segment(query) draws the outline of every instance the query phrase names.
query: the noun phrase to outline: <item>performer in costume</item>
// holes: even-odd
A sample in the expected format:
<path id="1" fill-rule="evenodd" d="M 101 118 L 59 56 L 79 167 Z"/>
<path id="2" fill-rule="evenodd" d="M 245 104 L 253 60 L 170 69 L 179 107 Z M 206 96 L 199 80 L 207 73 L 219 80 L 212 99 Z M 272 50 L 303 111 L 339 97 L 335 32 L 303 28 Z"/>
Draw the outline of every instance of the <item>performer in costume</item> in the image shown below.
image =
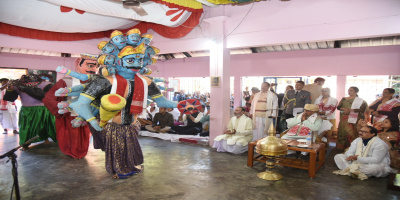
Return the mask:
<path id="1" fill-rule="evenodd" d="M 60 88 L 71 87 L 78 84 L 83 84 L 88 81 L 81 81 L 73 77 L 72 78 L 72 83 L 68 82 L 68 84 L 64 79 L 60 79 L 46 94 L 44 100 L 43 98 L 43 103 L 56 118 L 56 128 L 58 144 L 60 149 L 63 153 L 72 157 L 75 159 L 81 159 L 87 155 L 90 139 L 91 132 L 88 125 L 81 126 L 77 127 L 72 127 L 71 121 L 74 120 L 77 115 L 75 112 L 66 112 L 60 115 L 58 105 L 59 103 L 67 100 L 67 97 L 59 97 L 55 96 L 55 92 Z M 97 56 L 88 54 L 81 54 L 81 58 L 78 58 L 75 62 L 75 68 L 78 73 L 85 74 L 93 74 L 97 73 L 99 66 L 97 62 Z M 93 143 L 97 145 L 98 141 L 94 135 Z"/>
<path id="2" fill-rule="evenodd" d="M 20 139 L 19 144 L 21 145 L 38 134 L 40 137 L 32 142 L 37 142 L 45 140 L 45 144 L 49 142 L 48 140 L 49 136 L 54 142 L 57 142 L 56 136 L 55 125 L 55 119 L 53 115 L 47 110 L 42 101 L 44 97 L 46 92 L 50 90 L 53 84 L 47 81 L 44 81 L 37 75 L 30 74 L 32 75 L 24 75 L 18 80 L 12 82 L 5 95 L 4 99 L 8 101 L 14 101 L 20 96 L 22 104 L 19 116 L 19 123 Z M 23 147 L 26 151 L 29 145 Z"/>
<path id="3" fill-rule="evenodd" d="M 8 129 L 12 129 L 14 134 L 18 134 L 17 127 L 18 129 L 17 118 L 16 114 L 17 112 L 17 108 L 14 102 L 11 102 L 3 100 L 4 95 L 5 93 L 5 89 L 7 86 L 9 79 L 5 78 L 1 78 L 3 79 L 0 79 L 1 86 L 0 90 L 0 121 L 2 126 L 4 130 L 3 134 L 7 134 L 8 133 Z"/>
<path id="4" fill-rule="evenodd" d="M 147 97 L 150 96 L 159 106 L 166 107 L 176 107 L 176 103 L 166 100 L 157 86 L 150 78 L 138 75 L 142 67 L 145 49 L 144 43 L 136 47 L 129 46 L 123 47 L 118 56 L 120 59 L 116 66 L 116 75 L 105 77 L 97 75 L 96 78 L 92 78 L 86 83 L 84 88 L 77 101 L 71 103 L 69 106 L 77 112 L 80 116 L 91 124 L 96 129 L 101 131 L 105 138 L 106 168 L 107 172 L 115 178 L 127 178 L 142 171 L 143 156 L 138 139 L 138 132 L 140 129 L 140 124 L 137 120 L 137 116 L 144 114 L 147 102 Z M 118 95 L 124 99 L 126 103 L 122 110 L 113 117 L 109 117 L 110 108 L 112 104 L 119 104 L 122 102 Z M 99 100 L 101 97 L 100 124 L 96 120 L 96 114 L 92 113 L 91 104 L 94 100 Z M 111 93 L 116 95 L 112 96 L 104 96 Z M 105 125 L 104 129 L 100 126 Z"/>

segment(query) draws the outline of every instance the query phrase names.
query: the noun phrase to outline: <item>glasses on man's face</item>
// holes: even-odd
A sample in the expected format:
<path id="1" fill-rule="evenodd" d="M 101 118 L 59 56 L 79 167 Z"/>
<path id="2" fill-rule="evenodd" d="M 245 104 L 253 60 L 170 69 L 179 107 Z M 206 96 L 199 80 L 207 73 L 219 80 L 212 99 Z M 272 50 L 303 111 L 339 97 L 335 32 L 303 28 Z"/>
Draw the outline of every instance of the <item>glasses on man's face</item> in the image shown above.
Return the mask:
<path id="1" fill-rule="evenodd" d="M 368 131 L 364 131 L 360 130 L 359 133 L 370 133 Z"/>

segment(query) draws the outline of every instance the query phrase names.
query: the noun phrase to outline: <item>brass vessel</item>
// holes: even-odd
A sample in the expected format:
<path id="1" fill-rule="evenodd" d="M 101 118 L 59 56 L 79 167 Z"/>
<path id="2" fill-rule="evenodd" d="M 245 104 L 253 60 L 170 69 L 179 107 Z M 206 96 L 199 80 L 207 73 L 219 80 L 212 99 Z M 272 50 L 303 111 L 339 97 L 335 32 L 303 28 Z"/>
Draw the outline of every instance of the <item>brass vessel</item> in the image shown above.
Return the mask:
<path id="1" fill-rule="evenodd" d="M 275 136 L 275 131 L 276 123 L 275 121 L 275 126 L 270 131 L 269 136 L 259 140 L 257 143 L 256 148 L 256 152 L 267 157 L 266 165 L 267 169 L 265 172 L 258 173 L 258 177 L 265 180 L 279 180 L 283 178 L 283 176 L 277 173 L 272 171 L 275 165 L 277 157 L 282 156 L 287 154 L 287 144 L 280 139 Z"/>
<path id="2" fill-rule="evenodd" d="M 256 147 L 256 152 L 263 155 L 268 156 L 279 156 L 286 155 L 287 153 L 287 144 L 280 139 L 273 135 L 271 136 L 272 135 L 269 136 L 264 138 L 258 141 Z"/>

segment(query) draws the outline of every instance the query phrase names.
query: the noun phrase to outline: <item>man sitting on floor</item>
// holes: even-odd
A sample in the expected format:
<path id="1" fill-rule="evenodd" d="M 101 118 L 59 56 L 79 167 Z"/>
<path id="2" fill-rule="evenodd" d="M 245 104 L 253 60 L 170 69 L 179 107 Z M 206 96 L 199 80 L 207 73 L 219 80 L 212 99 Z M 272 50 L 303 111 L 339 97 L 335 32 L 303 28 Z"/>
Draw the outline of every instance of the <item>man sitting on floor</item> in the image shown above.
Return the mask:
<path id="1" fill-rule="evenodd" d="M 283 139 L 305 139 L 310 131 L 317 133 L 321 128 L 322 124 L 322 119 L 318 116 L 317 111 L 318 113 L 319 107 L 316 105 L 310 104 L 306 104 L 304 108 L 304 112 L 300 114 L 299 114 L 293 118 L 287 120 L 288 124 L 289 130 L 286 134 L 281 137 Z"/>
<path id="2" fill-rule="evenodd" d="M 234 111 L 235 116 L 231 118 L 228 124 L 228 130 L 223 133 L 225 134 L 215 137 L 213 148 L 217 148 L 217 152 L 228 152 L 236 154 L 245 153 L 248 149 L 248 144 L 252 139 L 253 135 L 252 134 L 253 131 L 252 126 L 252 119 L 244 115 L 246 109 L 242 107 L 237 107 Z"/>
<path id="3" fill-rule="evenodd" d="M 175 126 L 171 129 L 176 132 L 175 133 L 175 134 L 184 135 L 196 135 L 201 132 L 202 132 L 202 124 L 200 121 L 204 115 L 205 106 L 203 104 L 200 112 L 197 112 L 189 115 L 187 114 L 183 115 L 183 113 L 182 112 L 180 117 L 179 115 L 179 122 L 184 123 L 186 120 L 187 122 L 187 126 Z"/>
<path id="4" fill-rule="evenodd" d="M 152 125 L 146 125 L 145 128 L 149 131 L 154 132 L 158 132 L 165 133 L 169 131 L 173 125 L 174 123 L 173 117 L 171 113 L 166 112 L 166 108 L 162 107 L 160 107 L 159 110 L 159 112 L 155 114 L 154 118 L 153 116 L 153 121 Z"/>
<path id="5" fill-rule="evenodd" d="M 379 177 L 384 177 L 393 171 L 390 167 L 390 163 L 389 146 L 377 136 L 378 132 L 377 129 L 371 126 L 363 126 L 359 131 L 359 137 L 352 142 L 347 152 L 343 154 L 339 154 L 335 155 L 334 159 L 336 164 L 340 170 L 335 171 L 332 173 L 339 175 L 348 175 L 361 180 L 367 179 L 372 176 Z"/>

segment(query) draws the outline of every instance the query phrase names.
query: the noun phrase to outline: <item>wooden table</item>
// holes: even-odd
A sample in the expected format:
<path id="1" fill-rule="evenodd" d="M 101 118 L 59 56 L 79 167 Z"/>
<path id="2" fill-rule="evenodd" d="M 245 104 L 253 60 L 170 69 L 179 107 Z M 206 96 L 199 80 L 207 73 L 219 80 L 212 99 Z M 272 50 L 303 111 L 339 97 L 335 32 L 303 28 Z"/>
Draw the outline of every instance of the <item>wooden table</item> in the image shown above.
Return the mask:
<path id="1" fill-rule="evenodd" d="M 302 159 L 292 158 L 285 157 L 279 158 L 276 164 L 295 168 L 305 169 L 309 171 L 309 178 L 315 178 L 316 171 L 318 171 L 325 163 L 325 157 L 326 147 L 324 143 L 314 144 L 307 148 L 297 147 L 298 143 L 296 140 L 284 140 L 288 145 L 288 150 L 291 150 L 303 152 L 307 152 L 310 154 L 308 162 Z M 254 151 L 258 140 L 253 142 L 249 143 L 248 148 L 248 156 L 247 167 L 253 167 L 253 161 L 256 161 L 265 163 L 267 159 L 266 156 L 260 155 L 254 155 Z M 318 161 L 316 160 L 318 155 Z"/>

